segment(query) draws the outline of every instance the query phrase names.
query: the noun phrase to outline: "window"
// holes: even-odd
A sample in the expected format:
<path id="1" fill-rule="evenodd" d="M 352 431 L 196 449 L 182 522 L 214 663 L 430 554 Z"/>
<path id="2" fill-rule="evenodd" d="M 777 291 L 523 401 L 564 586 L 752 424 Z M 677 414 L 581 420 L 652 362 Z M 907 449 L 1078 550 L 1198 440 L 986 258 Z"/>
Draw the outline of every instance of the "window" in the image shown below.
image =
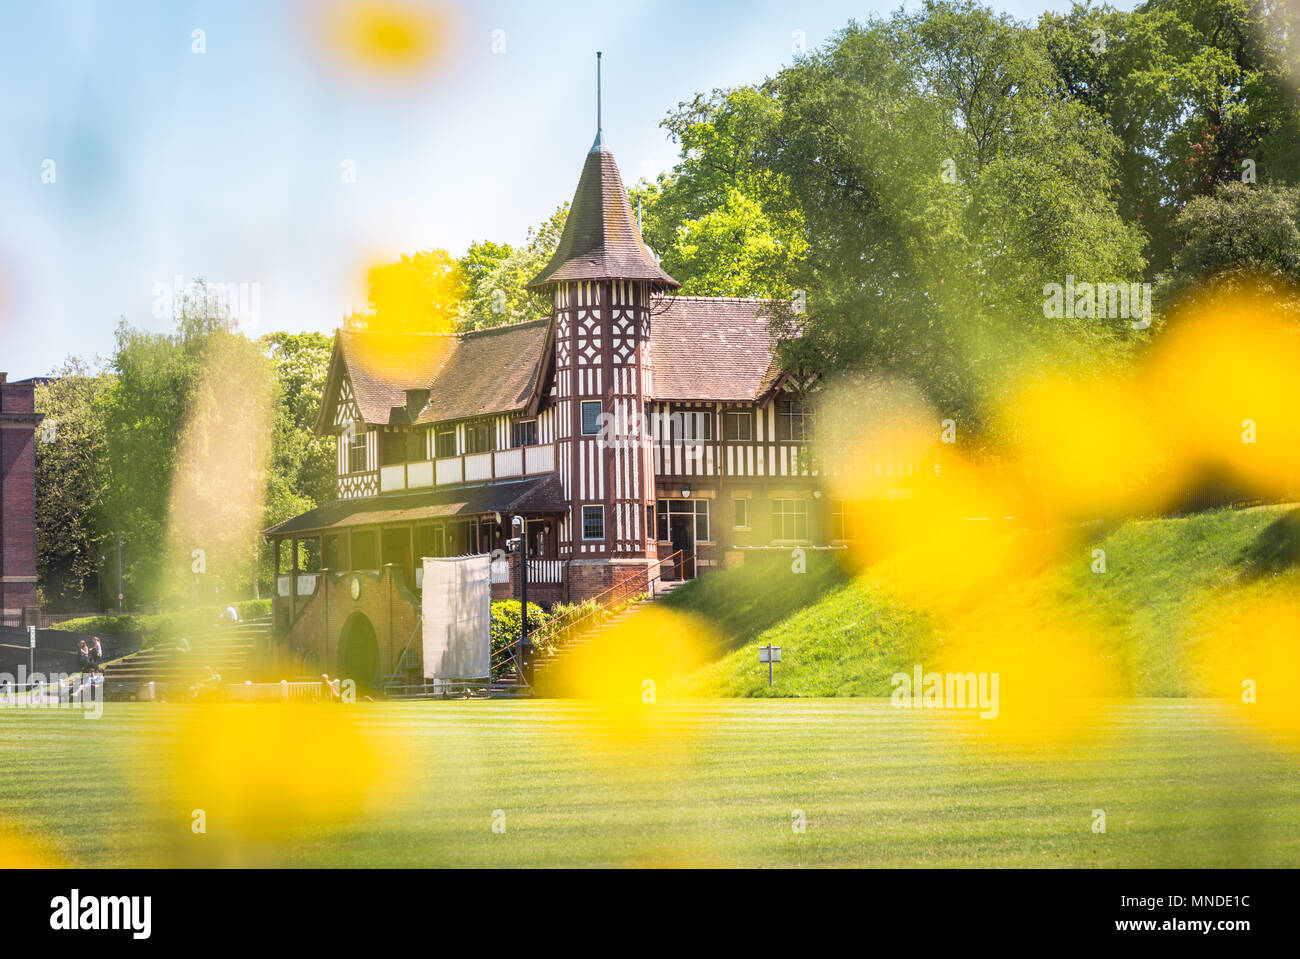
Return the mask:
<path id="1" fill-rule="evenodd" d="M 581 405 L 581 412 L 582 420 L 581 427 L 583 435 L 596 435 L 600 433 L 602 406 L 601 401 L 583 401 Z"/>
<path id="2" fill-rule="evenodd" d="M 748 500 L 743 498 L 733 499 L 734 511 L 734 527 L 738 529 L 748 528 L 749 524 L 748 519 Z"/>
<path id="3" fill-rule="evenodd" d="M 798 401 L 778 401 L 776 405 L 777 440 L 801 442 L 809 438 L 806 409 L 803 403 Z"/>
<path id="4" fill-rule="evenodd" d="M 658 541 L 668 541 L 670 537 L 670 517 L 686 516 L 693 518 L 695 541 L 709 541 L 709 501 L 702 499 L 662 499 L 657 502 L 657 517 L 656 532 Z"/>
<path id="5" fill-rule="evenodd" d="M 452 457 L 456 455 L 456 439 L 454 430 L 437 431 L 435 438 L 435 458 L 441 458 Z"/>
<path id="6" fill-rule="evenodd" d="M 323 567 L 330 570 L 337 570 L 342 568 L 342 561 L 340 551 L 340 538 L 336 533 L 324 537 L 323 556 Z"/>
<path id="7" fill-rule="evenodd" d="M 380 434 L 381 440 L 381 465 L 386 466 L 400 464 L 406 462 L 408 449 L 407 445 L 409 433 L 404 432 L 385 432 Z"/>
<path id="8" fill-rule="evenodd" d="M 513 446 L 518 447 L 537 445 L 537 419 L 516 421 L 513 426 Z"/>
<path id="9" fill-rule="evenodd" d="M 680 418 L 682 426 L 681 437 L 686 440 L 712 440 L 713 413 L 709 411 L 682 411 L 677 414 Z"/>
<path id="10" fill-rule="evenodd" d="M 753 441 L 753 422 L 751 412 L 746 410 L 726 411 L 724 415 L 724 437 L 726 441 L 741 442 Z"/>
<path id="11" fill-rule="evenodd" d="M 604 519 L 603 506 L 597 505 L 582 506 L 582 539 L 587 540 L 604 540 Z"/>
<path id="12" fill-rule="evenodd" d="M 808 539 L 807 508 L 807 500 L 773 500 L 774 539 L 788 541 L 802 541 Z"/>
<path id="13" fill-rule="evenodd" d="M 832 522 L 832 539 L 842 541 L 852 541 L 857 539 L 857 519 L 854 504 L 848 501 L 838 500 L 832 502 L 831 518 Z"/>
<path id="14" fill-rule="evenodd" d="M 366 432 L 362 430 L 355 430 L 348 438 L 348 473 L 355 473 L 365 472 L 367 459 L 366 452 Z"/>
<path id="15" fill-rule="evenodd" d="M 490 436 L 490 429 L 486 424 L 469 426 L 465 428 L 466 453 L 471 454 L 485 452 L 491 449 Z"/>

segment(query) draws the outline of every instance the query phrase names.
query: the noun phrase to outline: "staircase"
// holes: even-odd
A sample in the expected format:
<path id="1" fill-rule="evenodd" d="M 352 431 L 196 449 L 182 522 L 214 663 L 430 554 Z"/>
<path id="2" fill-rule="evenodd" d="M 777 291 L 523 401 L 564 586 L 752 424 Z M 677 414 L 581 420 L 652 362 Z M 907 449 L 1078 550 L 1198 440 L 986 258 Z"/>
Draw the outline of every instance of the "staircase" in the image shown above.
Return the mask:
<path id="1" fill-rule="evenodd" d="M 650 590 L 644 596 L 618 608 L 610 617 L 583 629 L 578 623 L 574 634 L 547 653 L 537 655 L 533 662 L 533 684 L 531 688 L 521 681 L 513 661 L 508 661 L 489 687 L 489 694 L 495 698 L 517 698 L 537 695 L 537 690 L 546 688 L 549 676 L 558 675 L 557 669 L 585 647 L 597 641 L 645 607 L 683 585 L 684 580 L 657 580 L 651 584 Z"/>
<path id="2" fill-rule="evenodd" d="M 270 632 L 270 617 L 265 617 L 204 630 L 187 635 L 190 650 L 182 651 L 177 642 L 151 647 L 105 665 L 105 695 L 114 699 L 134 699 L 147 697 L 148 683 L 154 683 L 153 695 L 175 701 L 186 697 L 189 688 L 205 675 L 205 667 L 210 666 L 221 675 L 222 684 L 241 682 L 246 678 L 252 653 L 259 644 L 264 645 Z"/>

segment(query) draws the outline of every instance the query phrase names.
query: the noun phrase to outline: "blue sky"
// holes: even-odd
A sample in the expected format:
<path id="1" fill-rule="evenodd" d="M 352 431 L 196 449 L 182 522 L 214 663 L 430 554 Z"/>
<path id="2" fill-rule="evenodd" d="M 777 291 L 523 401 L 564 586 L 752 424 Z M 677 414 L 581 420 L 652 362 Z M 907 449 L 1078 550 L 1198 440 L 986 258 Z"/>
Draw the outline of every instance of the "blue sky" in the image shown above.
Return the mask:
<path id="1" fill-rule="evenodd" d="M 321 52 L 319 2 L 189 2 L 6 0 L 0 20 L 0 367 L 14 379 L 48 372 L 70 353 L 86 357 L 110 353 L 117 318 L 148 329 L 169 329 L 171 320 L 154 315 L 155 288 L 177 278 L 257 285 L 259 314 L 246 331 L 333 329 L 347 311 L 364 306 L 364 270 L 375 260 L 438 245 L 458 254 L 475 238 L 514 242 L 571 195 L 594 130 L 594 51 L 604 50 L 605 131 L 627 183 L 672 167 L 676 149 L 658 124 L 668 110 L 697 92 L 759 80 L 791 61 L 795 30 L 813 48 L 851 19 L 886 13 L 897 2 L 622 2 L 618 0 L 438 3 L 450 16 L 447 46 L 438 66 L 398 83 L 348 68 Z M 996 5 L 1023 19 L 1070 4 L 1014 1 Z M 202 30 L 207 52 L 192 51 L 195 29 Z M 352 162 L 356 182 L 344 183 L 343 163 Z"/>

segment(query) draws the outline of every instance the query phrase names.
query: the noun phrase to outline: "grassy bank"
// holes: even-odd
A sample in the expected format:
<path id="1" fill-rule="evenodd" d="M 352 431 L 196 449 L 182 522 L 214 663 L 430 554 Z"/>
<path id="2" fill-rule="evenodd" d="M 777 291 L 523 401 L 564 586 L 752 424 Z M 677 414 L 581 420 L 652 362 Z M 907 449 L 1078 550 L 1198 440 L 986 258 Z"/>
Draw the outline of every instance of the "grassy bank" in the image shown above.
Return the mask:
<path id="1" fill-rule="evenodd" d="M 1232 589 L 1245 596 L 1300 587 L 1300 523 L 1291 507 L 1262 507 L 1135 522 L 1082 534 L 1066 557 L 1009 590 L 1010 602 L 1032 619 L 1058 620 L 1070 612 L 1087 613 L 1107 657 L 1117 664 L 1126 695 L 1148 697 L 1203 695 L 1186 653 L 1206 604 Z M 893 599 L 872 570 L 851 579 L 827 560 L 803 574 L 792 573 L 788 555 L 720 572 L 684 586 L 665 599 L 665 605 L 705 617 L 728 638 L 716 659 L 677 684 L 689 696 L 884 696 L 890 694 L 889 676 L 924 659 L 942 637 L 930 613 Z M 757 647 L 770 642 L 784 649 L 774 688 L 768 689 L 767 668 L 758 663 Z M 1105 572 L 1096 572 L 1097 550 L 1104 551 Z"/>

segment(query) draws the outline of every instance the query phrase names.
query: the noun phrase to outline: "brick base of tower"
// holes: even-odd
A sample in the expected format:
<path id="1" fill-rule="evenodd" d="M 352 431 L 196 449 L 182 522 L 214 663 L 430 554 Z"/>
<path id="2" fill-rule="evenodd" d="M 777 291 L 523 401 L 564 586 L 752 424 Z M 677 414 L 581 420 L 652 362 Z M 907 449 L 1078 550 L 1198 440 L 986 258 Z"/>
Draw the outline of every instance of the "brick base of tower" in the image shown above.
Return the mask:
<path id="1" fill-rule="evenodd" d="M 659 572 L 657 568 L 650 572 L 652 567 L 656 567 L 656 559 L 651 557 L 626 559 L 577 559 L 568 564 L 568 590 L 570 602 L 579 602 L 596 596 L 616 586 L 627 586 L 645 584 L 649 575 Z"/>

